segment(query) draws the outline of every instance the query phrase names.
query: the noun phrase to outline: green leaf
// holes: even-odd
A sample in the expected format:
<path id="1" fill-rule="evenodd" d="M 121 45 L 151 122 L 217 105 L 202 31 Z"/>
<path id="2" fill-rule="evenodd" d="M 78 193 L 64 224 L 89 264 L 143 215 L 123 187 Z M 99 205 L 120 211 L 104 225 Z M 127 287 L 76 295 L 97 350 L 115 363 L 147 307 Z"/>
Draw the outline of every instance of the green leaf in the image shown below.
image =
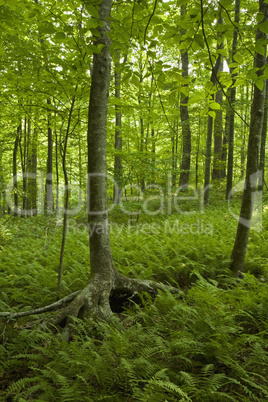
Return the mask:
<path id="1" fill-rule="evenodd" d="M 188 103 L 189 105 L 196 104 L 196 103 L 199 104 L 204 100 L 204 97 L 200 94 L 198 95 L 194 95 L 190 97 Z"/>
<path id="2" fill-rule="evenodd" d="M 56 30 L 52 23 L 48 23 L 50 24 L 44 25 L 39 26 L 39 32 L 42 34 L 51 34 L 56 32 Z"/>
<path id="3" fill-rule="evenodd" d="M 268 21 L 261 23 L 258 27 L 261 32 L 268 34 Z"/>
<path id="4" fill-rule="evenodd" d="M 210 110 L 208 113 L 214 120 L 216 116 L 216 113 L 215 112 Z"/>
<path id="5" fill-rule="evenodd" d="M 231 5 L 232 5 L 233 0 L 222 0 L 221 3 L 222 6 L 225 7 L 225 8 L 230 6 Z"/>
<path id="6" fill-rule="evenodd" d="M 262 91 L 264 87 L 264 80 L 260 79 L 258 79 L 255 83 L 259 90 Z"/>
<path id="7" fill-rule="evenodd" d="M 203 117 L 207 115 L 208 113 L 208 109 L 204 109 L 200 111 L 200 117 Z M 215 113 L 214 111 L 213 113 Z"/>
<path id="8" fill-rule="evenodd" d="M 15 0 L 7 0 L 7 5 L 10 9 L 15 10 L 16 8 L 17 1 Z"/>
<path id="9" fill-rule="evenodd" d="M 263 21 L 264 17 L 264 16 L 263 12 L 260 12 L 258 13 L 256 19 L 257 17 L 257 22 L 260 23 Z"/>
<path id="10" fill-rule="evenodd" d="M 195 37 L 195 41 L 202 49 L 204 45 L 204 40 L 202 35 L 201 34 L 197 34 Z"/>
<path id="11" fill-rule="evenodd" d="M 265 46 L 260 43 L 258 43 L 258 40 L 255 45 L 255 50 L 258 54 L 263 55 L 265 54 Z"/>
<path id="12" fill-rule="evenodd" d="M 85 8 L 87 11 L 91 16 L 97 18 L 95 19 L 99 19 L 99 13 L 97 9 L 91 4 L 86 3 L 85 6 Z"/>
<path id="13" fill-rule="evenodd" d="M 177 0 L 176 5 L 178 7 L 182 6 L 183 5 L 188 3 L 188 0 Z"/>
<path id="14" fill-rule="evenodd" d="M 100 54 L 102 50 L 105 45 L 103 44 L 101 44 L 97 46 L 90 44 L 87 47 L 87 48 L 91 54 L 97 53 Z"/>
<path id="15" fill-rule="evenodd" d="M 55 36 L 56 41 L 57 40 L 61 40 L 66 38 L 65 33 L 63 32 L 57 32 Z"/>
<path id="16" fill-rule="evenodd" d="M 220 104 L 216 102 L 211 102 L 209 105 L 210 108 L 216 110 L 220 110 L 221 108 Z"/>
<path id="17" fill-rule="evenodd" d="M 238 63 L 242 63 L 243 61 L 243 57 L 239 54 L 234 54 L 233 59 L 234 57 L 234 60 Z"/>
<path id="18" fill-rule="evenodd" d="M 98 28 L 100 24 L 99 25 L 99 21 L 94 18 L 89 18 L 87 21 L 86 25 L 88 29 L 94 28 Z"/>

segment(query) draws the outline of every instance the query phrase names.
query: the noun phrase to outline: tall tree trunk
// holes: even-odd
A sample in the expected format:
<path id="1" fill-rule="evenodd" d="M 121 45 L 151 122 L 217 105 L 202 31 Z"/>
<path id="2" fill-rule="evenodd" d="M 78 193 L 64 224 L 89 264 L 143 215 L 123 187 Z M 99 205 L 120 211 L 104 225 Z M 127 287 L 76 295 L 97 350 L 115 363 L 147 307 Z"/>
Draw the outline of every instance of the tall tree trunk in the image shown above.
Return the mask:
<path id="1" fill-rule="evenodd" d="M 209 204 L 210 184 L 211 159 L 212 136 L 213 130 L 213 118 L 210 113 L 208 116 L 207 134 L 206 149 L 205 166 L 204 189 L 204 204 L 207 205 Z M 215 63 L 215 64 L 212 68 L 211 81 L 213 86 L 217 85 L 218 75 L 219 70 L 220 72 L 220 67 L 222 62 L 222 58 L 221 54 L 219 54 Z M 223 41 L 219 39 L 217 46 L 217 50 L 223 49 Z M 216 24 L 222 24 L 222 17 L 220 16 Z M 202 25 L 204 38 L 205 36 L 203 22 Z M 214 99 L 214 93 L 211 96 L 212 102 Z"/>
<path id="2" fill-rule="evenodd" d="M 228 120 L 229 118 L 228 127 L 228 155 L 227 172 L 226 195 L 227 201 L 230 197 L 233 184 L 233 164 L 234 142 L 234 115 L 235 117 L 234 109 L 236 97 L 236 87 L 234 86 L 236 74 L 234 72 L 234 68 L 231 66 L 230 71 L 233 81 L 233 85 L 230 89 L 230 96 L 229 100 L 231 108 L 228 112 Z M 238 30 L 237 25 L 238 27 L 240 16 L 240 0 L 235 0 L 235 25 L 233 33 L 232 52 L 232 63 L 236 63 L 234 57 L 236 53 L 237 48 Z"/>
<path id="3" fill-rule="evenodd" d="M 201 120 L 200 113 L 199 111 L 198 124 L 198 133 L 196 145 L 196 149 L 195 164 L 195 185 L 196 189 L 198 188 L 199 178 L 198 180 L 199 170 L 199 159 L 200 147 L 201 129 Z"/>
<path id="4" fill-rule="evenodd" d="M 56 214 L 60 213 L 59 212 L 59 141 L 57 131 L 55 130 L 55 160 L 56 178 Z"/>
<path id="5" fill-rule="evenodd" d="M 213 163 L 212 180 L 217 180 L 221 179 L 222 175 L 222 136 L 223 132 L 222 117 L 222 109 L 218 109 L 220 110 L 216 110 L 216 116 L 214 122 L 214 156 Z M 219 89 L 216 94 L 215 100 L 222 108 L 223 96 L 222 91 L 223 90 Z M 222 62 L 219 71 L 221 72 L 223 68 L 223 64 Z"/>
<path id="6" fill-rule="evenodd" d="M 246 134 L 247 126 L 245 123 L 247 120 L 247 104 L 249 100 L 248 97 L 248 86 L 247 84 L 246 95 L 245 97 L 245 89 L 243 86 L 241 89 L 241 96 L 242 112 L 243 120 L 241 120 L 241 126 L 240 131 L 241 135 L 240 160 L 240 176 L 242 180 L 244 177 L 245 171 L 246 151 L 245 147 L 246 145 Z"/>
<path id="7" fill-rule="evenodd" d="M 53 179 L 52 181 L 53 173 L 53 140 L 52 133 L 51 118 L 51 114 L 50 107 L 51 103 L 50 99 L 47 99 L 48 110 L 47 119 L 47 125 L 48 123 L 47 132 L 48 136 L 47 147 L 48 145 L 47 152 L 47 168 L 46 172 L 45 203 L 45 213 L 48 214 L 53 214 L 54 210 L 53 191 Z"/>
<path id="8" fill-rule="evenodd" d="M 66 133 L 65 137 L 63 141 L 63 145 L 61 149 L 62 165 L 64 176 L 64 182 L 65 186 L 64 195 L 64 209 L 63 220 L 62 239 L 60 255 L 60 260 L 58 274 L 57 290 L 60 294 L 61 288 L 63 265 L 64 255 L 66 239 L 67 229 L 67 223 L 69 203 L 70 194 L 68 174 L 66 164 L 67 147 L 70 131 L 75 101 L 75 96 L 73 96 L 69 113 L 67 126 Z M 75 93 L 77 89 L 76 86 Z"/>
<path id="9" fill-rule="evenodd" d="M 35 127 L 34 128 L 32 133 L 30 129 L 30 131 L 29 137 L 30 139 L 28 163 L 28 208 L 31 212 L 33 216 L 37 215 L 37 159 L 37 131 Z"/>
<path id="10" fill-rule="evenodd" d="M 13 181 L 14 201 L 14 216 L 18 216 L 18 198 L 17 171 L 17 156 L 19 145 L 20 140 L 21 136 L 21 130 L 22 132 L 21 124 L 19 124 L 18 128 L 17 126 L 17 131 L 13 149 Z"/>
<path id="11" fill-rule="evenodd" d="M 116 105 L 115 108 L 116 119 L 115 138 L 115 149 L 114 172 L 114 182 L 115 180 L 113 195 L 113 204 L 120 204 L 120 198 L 123 185 L 122 180 L 122 163 L 120 153 L 122 150 L 122 114 L 120 105 Z M 114 75 L 115 83 L 115 96 L 119 101 L 120 99 L 121 73 L 120 68 L 121 68 L 120 63 L 120 53 L 121 52 L 117 51 L 117 56 L 118 60 L 115 66 L 115 71 Z"/>
<path id="12" fill-rule="evenodd" d="M 24 121 L 23 139 L 20 135 L 19 148 L 20 146 L 21 164 L 23 177 L 22 182 L 23 180 L 23 201 L 22 205 L 21 214 L 22 217 L 26 217 L 27 215 L 28 204 L 27 187 L 28 164 L 29 142 L 29 131 L 27 128 L 27 118 L 25 117 Z M 22 144 L 22 138 L 24 142 Z"/>
<path id="13" fill-rule="evenodd" d="M 234 245 L 231 256 L 231 268 L 236 275 L 243 271 L 245 257 L 246 253 L 251 222 L 254 205 L 254 200 L 256 192 L 257 183 L 259 176 L 259 146 L 262 130 L 262 124 L 264 112 L 264 101 L 265 85 L 262 90 L 254 83 L 254 92 L 251 113 L 250 131 L 249 133 L 247 157 L 247 167 L 244 190 L 243 194 L 239 221 Z M 255 52 L 254 67 L 259 68 L 257 73 L 260 78 L 263 73 L 262 69 L 266 62 L 266 54 L 263 55 Z M 265 0 L 259 0 L 259 15 L 263 15 L 264 17 L 262 22 L 268 22 L 268 4 L 265 4 Z M 265 44 L 267 35 L 262 32 L 257 27 L 256 42 L 263 39 Z M 266 53 L 266 44 L 265 46 L 265 53 Z"/>
<path id="14" fill-rule="evenodd" d="M 5 202 L 4 191 L 4 180 L 3 163 L 2 159 L 3 153 L 3 142 L 1 138 L 1 132 L 0 135 L 0 216 L 3 214 L 5 214 L 5 207 L 4 200 Z"/>
<path id="15" fill-rule="evenodd" d="M 210 181 L 211 159 L 212 136 L 213 130 L 213 117 L 210 115 L 208 115 L 207 132 L 206 146 L 205 163 L 205 167 L 204 188 L 204 205 L 209 205 Z"/>
<path id="16" fill-rule="evenodd" d="M 171 127 L 171 137 L 172 151 L 171 149 L 172 155 L 172 173 L 171 182 L 173 187 L 177 186 L 176 185 L 177 177 L 177 170 L 178 150 L 178 129 L 179 125 L 178 123 L 178 119 L 176 119 L 175 121 L 174 119 L 173 127 Z"/>
<path id="17" fill-rule="evenodd" d="M 267 106 L 268 98 L 268 82 L 266 79 L 265 86 L 266 90 L 265 91 L 265 100 L 264 109 L 263 120 L 261 136 L 260 153 L 260 157 L 259 168 L 261 176 L 259 182 L 258 186 L 258 190 L 261 191 L 263 190 L 264 181 L 265 165 L 265 154 L 266 144 L 267 130 L 268 104 Z"/>
<path id="18" fill-rule="evenodd" d="M 107 177 L 106 154 L 106 132 L 111 63 L 111 57 L 109 49 L 110 44 L 107 34 L 110 30 L 110 20 L 111 0 L 103 0 L 99 7 L 99 14 L 102 25 L 99 29 L 100 35 L 95 41 L 95 45 L 103 44 L 102 52 L 93 54 L 93 63 L 88 120 L 88 215 L 90 246 L 90 261 L 91 271 L 88 285 L 77 295 L 73 301 L 51 320 L 52 324 L 62 326 L 62 338 L 66 340 L 70 339 L 73 321 L 72 316 L 81 318 L 86 317 L 108 319 L 112 312 L 113 300 L 123 294 L 133 295 L 137 291 L 148 292 L 154 296 L 157 288 L 165 288 L 165 286 L 149 281 L 141 281 L 137 279 L 129 279 L 123 276 L 115 269 L 112 257 L 108 227 L 107 200 Z"/>
<path id="19" fill-rule="evenodd" d="M 221 178 L 225 178 L 226 176 L 226 164 L 228 152 L 228 142 L 229 124 L 229 119 L 228 115 L 229 109 L 227 109 L 225 117 L 225 125 L 223 134 L 222 151 L 221 159 L 222 161 L 222 167 Z"/>
<path id="20" fill-rule="evenodd" d="M 140 112 L 139 110 L 140 116 L 140 149 L 139 147 L 140 155 L 140 167 L 141 165 L 139 179 L 139 184 L 141 188 L 141 191 L 144 191 L 145 187 L 145 178 L 144 171 L 145 173 L 144 165 L 145 137 L 144 139 L 145 135 L 144 123 L 142 105 L 141 98 L 141 94 L 143 79 L 144 79 L 143 75 L 142 56 L 142 52 L 140 55 L 139 66 L 140 82 L 140 86 L 138 98 L 138 102 L 140 107 Z"/>
<path id="21" fill-rule="evenodd" d="M 189 115 L 188 108 L 189 94 L 189 86 L 188 79 L 189 75 L 188 72 L 189 66 L 188 51 L 184 48 L 180 51 L 181 55 L 182 77 L 188 82 L 183 83 L 184 92 L 184 96 L 181 96 L 180 105 L 180 112 L 182 128 L 183 147 L 181 164 L 180 167 L 181 172 L 180 173 L 179 186 L 187 189 L 189 184 L 190 169 L 191 159 L 191 133 Z M 186 6 L 181 6 L 181 16 L 183 17 L 186 13 Z M 181 32 L 182 36 L 186 34 L 184 28 Z"/>

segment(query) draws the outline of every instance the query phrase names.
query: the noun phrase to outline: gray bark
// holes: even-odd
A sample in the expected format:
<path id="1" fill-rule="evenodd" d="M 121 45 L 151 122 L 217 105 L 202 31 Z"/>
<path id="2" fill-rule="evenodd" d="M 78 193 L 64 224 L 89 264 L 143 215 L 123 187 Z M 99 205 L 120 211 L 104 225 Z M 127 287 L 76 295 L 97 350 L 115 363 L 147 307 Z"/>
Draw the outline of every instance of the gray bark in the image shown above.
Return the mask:
<path id="1" fill-rule="evenodd" d="M 230 89 L 230 104 L 231 108 L 228 112 L 228 132 L 227 136 L 228 140 L 228 152 L 227 173 L 226 196 L 227 201 L 229 198 L 231 193 L 233 181 L 233 164 L 234 142 L 234 108 L 236 97 L 236 87 L 232 86 Z M 232 63 L 235 63 L 234 57 L 236 53 L 237 47 L 238 33 L 238 29 L 234 28 L 233 34 L 232 51 Z M 239 25 L 240 9 L 240 0 L 236 0 L 235 5 L 235 23 Z M 234 68 L 231 66 L 230 71 L 233 81 L 233 85 L 236 74 L 234 74 Z"/>
<path id="2" fill-rule="evenodd" d="M 191 159 L 191 133 L 189 116 L 188 107 L 189 96 L 188 95 L 189 86 L 188 82 L 182 86 L 186 89 L 187 95 L 181 98 L 180 105 L 180 112 L 182 128 L 183 146 L 182 157 L 180 169 L 181 170 L 179 182 L 179 186 L 187 189 L 189 184 L 190 169 Z M 181 50 L 181 63 L 183 72 L 182 73 L 182 77 L 188 80 L 188 68 L 189 66 L 188 51 Z M 186 6 L 181 6 L 181 16 L 183 17 L 186 12 Z M 185 35 L 185 30 L 182 30 L 182 35 Z"/>
<path id="3" fill-rule="evenodd" d="M 46 182 L 45 195 L 46 193 L 45 202 L 45 213 L 50 214 L 52 214 L 54 210 L 53 193 L 53 183 L 52 179 L 53 169 L 53 141 L 52 134 L 51 119 L 51 115 L 50 108 L 51 102 L 48 98 L 47 102 L 48 108 L 48 118 L 47 116 L 48 125 L 47 134 L 48 132 L 47 153 L 47 168 L 46 172 L 47 176 L 46 178 Z"/>
<path id="4" fill-rule="evenodd" d="M 243 271 L 244 262 L 246 253 L 251 222 L 254 204 L 254 199 L 256 192 L 257 183 L 259 175 L 259 147 L 262 129 L 262 124 L 264 112 L 264 100 L 265 86 L 261 91 L 255 83 L 254 86 L 254 92 L 251 113 L 250 131 L 248 140 L 247 161 L 247 166 L 245 184 L 242 200 L 240 215 L 235 241 L 231 256 L 231 270 L 237 275 Z M 266 63 L 266 54 L 262 55 L 256 52 L 254 62 L 254 66 L 259 69 L 257 73 L 260 77 L 263 73 L 262 68 Z M 262 22 L 266 22 L 268 19 L 268 4 L 264 4 L 264 0 L 259 0 L 259 10 L 260 14 L 263 13 L 264 17 Z M 257 28 L 256 38 L 256 42 L 261 39 L 266 39 L 266 35 Z M 265 54 L 266 52 L 266 44 L 265 46 Z"/>
<path id="5" fill-rule="evenodd" d="M 122 163 L 120 153 L 122 150 L 122 118 L 121 107 L 118 105 L 115 106 L 116 118 L 115 141 L 115 150 L 114 173 L 114 179 L 115 181 L 113 197 L 113 203 L 117 205 L 120 201 L 120 197 L 123 185 L 122 180 Z M 121 73 L 120 70 L 120 53 L 121 52 L 117 51 L 118 62 L 116 63 L 114 76 L 115 82 L 115 97 L 120 100 Z"/>

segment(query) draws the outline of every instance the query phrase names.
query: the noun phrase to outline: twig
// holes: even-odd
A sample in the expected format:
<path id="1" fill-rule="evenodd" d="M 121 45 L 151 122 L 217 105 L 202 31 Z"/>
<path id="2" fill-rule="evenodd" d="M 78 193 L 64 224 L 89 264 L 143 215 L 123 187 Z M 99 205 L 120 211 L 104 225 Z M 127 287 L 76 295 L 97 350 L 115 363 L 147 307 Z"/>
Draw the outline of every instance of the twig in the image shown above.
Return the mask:
<path id="1" fill-rule="evenodd" d="M 157 1 L 159 0 L 155 0 L 153 11 L 151 15 L 150 14 L 149 19 L 145 29 L 144 36 L 144 46 L 146 42 L 147 29 L 148 30 L 151 20 L 155 13 L 157 5 Z"/>

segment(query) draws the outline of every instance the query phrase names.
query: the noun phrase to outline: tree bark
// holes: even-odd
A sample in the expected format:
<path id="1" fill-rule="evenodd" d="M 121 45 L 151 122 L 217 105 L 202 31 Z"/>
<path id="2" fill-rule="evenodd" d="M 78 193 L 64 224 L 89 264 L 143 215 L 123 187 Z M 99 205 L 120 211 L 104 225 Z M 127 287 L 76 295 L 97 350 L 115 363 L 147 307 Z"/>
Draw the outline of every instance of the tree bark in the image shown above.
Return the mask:
<path id="1" fill-rule="evenodd" d="M 237 276 L 241 272 L 243 272 L 244 262 L 246 253 L 251 222 L 258 179 L 260 175 L 259 168 L 259 147 L 262 129 L 262 124 L 264 112 L 264 102 L 265 84 L 262 90 L 254 82 L 254 92 L 251 113 L 250 131 L 249 134 L 247 156 L 247 166 L 244 191 L 243 194 L 239 221 L 234 245 L 231 256 L 231 269 Z M 263 73 L 262 69 L 266 63 L 266 44 L 264 54 L 255 53 L 254 63 L 254 67 L 259 68 L 257 73 L 260 78 Z M 259 0 L 259 15 L 263 14 L 264 18 L 262 22 L 267 22 L 268 18 L 268 4 L 265 4 L 264 0 Z M 266 41 L 266 34 L 262 32 L 257 27 L 256 37 L 256 41 L 263 39 Z"/>
<path id="2" fill-rule="evenodd" d="M 122 180 L 122 163 L 120 153 L 122 150 L 122 114 L 120 105 L 116 105 L 115 108 L 116 119 L 115 138 L 115 150 L 114 173 L 114 177 L 115 185 L 114 183 L 113 202 L 115 204 L 120 204 L 120 198 L 123 185 Z M 117 55 L 118 61 L 115 66 L 115 71 L 114 75 L 115 83 L 115 96 L 119 101 L 120 99 L 121 73 L 120 70 L 120 53 L 121 52 L 117 51 Z"/>
<path id="3" fill-rule="evenodd" d="M 233 164 L 234 142 L 234 108 L 236 97 L 236 88 L 234 85 L 235 81 L 234 81 L 236 74 L 234 74 L 234 68 L 231 66 L 230 71 L 233 81 L 233 85 L 230 89 L 230 104 L 231 108 L 228 112 L 228 135 L 227 133 L 228 141 L 228 152 L 227 173 L 226 196 L 227 201 L 231 195 L 231 193 L 233 182 Z M 238 30 L 237 25 L 239 24 L 240 14 L 240 0 L 236 0 L 235 5 L 235 22 L 236 26 L 233 31 L 232 54 L 232 63 L 235 63 L 234 57 L 236 53 L 237 48 Z"/>
<path id="4" fill-rule="evenodd" d="M 207 205 L 209 204 L 210 184 L 211 159 L 211 155 L 213 127 L 213 118 L 209 113 L 208 117 L 207 134 L 206 149 L 205 166 L 204 189 L 204 204 Z M 212 68 L 211 80 L 213 87 L 217 84 L 218 78 L 218 72 L 220 71 L 220 67 L 222 63 L 222 57 L 219 53 L 214 65 Z M 217 43 L 217 50 L 223 49 L 223 42 L 222 40 Z M 222 17 L 220 16 L 216 24 L 222 24 Z M 214 99 L 214 92 L 211 96 L 212 102 Z"/>
<path id="5" fill-rule="evenodd" d="M 35 126 L 33 130 L 34 131 L 30 130 L 30 136 L 29 134 L 30 139 L 29 154 L 28 168 L 29 172 L 28 179 L 28 206 L 29 210 L 33 216 L 37 215 L 37 176 L 36 178 L 37 172 L 37 131 Z"/>
<path id="6" fill-rule="evenodd" d="M 21 134 L 21 124 L 19 124 L 18 128 L 17 126 L 17 131 L 13 149 L 13 181 L 14 201 L 14 216 L 18 216 L 18 201 L 17 176 L 17 154 L 20 140 Z"/>
<path id="7" fill-rule="evenodd" d="M 181 97 L 180 106 L 180 112 L 182 128 L 183 148 L 181 164 L 180 169 L 181 170 L 179 182 L 179 186 L 187 189 L 189 184 L 190 169 L 191 159 L 191 133 L 188 106 L 189 96 L 188 94 L 189 90 L 188 75 L 189 64 L 188 51 L 182 50 L 180 51 L 181 55 L 182 77 L 186 81 L 183 85 L 185 92 L 184 97 Z M 186 13 L 186 6 L 181 6 L 181 16 L 183 17 Z M 182 30 L 180 34 L 185 35 L 185 30 Z"/>
<path id="8" fill-rule="evenodd" d="M 213 118 L 210 114 L 208 117 L 207 132 L 206 146 L 205 163 L 205 167 L 204 188 L 204 205 L 208 205 L 209 203 L 210 178 L 211 160 L 211 151 L 212 143 L 213 123 Z"/>
<path id="9" fill-rule="evenodd" d="M 47 119 L 48 125 L 48 140 L 47 145 L 48 143 L 47 154 L 47 169 L 46 174 L 47 174 L 46 178 L 45 205 L 45 213 L 48 214 L 53 214 L 54 210 L 53 193 L 53 182 L 52 178 L 53 174 L 53 140 L 52 135 L 51 116 L 50 107 L 51 103 L 50 99 L 47 99 L 48 111 Z"/>
<path id="10" fill-rule="evenodd" d="M 261 137 L 260 154 L 260 158 L 259 169 L 261 173 L 261 176 L 258 185 L 258 190 L 262 192 L 264 184 L 265 163 L 265 154 L 266 144 L 267 130 L 268 104 L 267 106 L 268 98 L 268 83 L 266 79 L 265 84 L 265 98 L 264 111 L 262 129 Z"/>
<path id="11" fill-rule="evenodd" d="M 222 175 L 222 136 L 223 132 L 222 117 L 222 109 L 218 110 L 216 110 L 216 116 L 214 122 L 214 156 L 213 163 L 212 180 L 217 180 L 221 179 Z M 219 89 L 216 94 L 215 101 L 222 107 L 223 97 L 222 91 L 223 90 Z M 221 63 L 220 70 L 221 71 L 222 71 L 223 63 Z"/>
<path id="12" fill-rule="evenodd" d="M 61 151 L 62 161 L 62 165 L 64 176 L 64 182 L 65 186 L 64 195 L 64 204 L 63 225 L 62 238 L 60 256 L 60 260 L 58 274 L 57 290 L 59 294 L 61 290 L 62 273 L 63 269 L 63 263 L 65 247 L 67 230 L 67 222 L 69 203 L 70 194 L 68 174 L 66 166 L 66 161 L 67 147 L 71 124 L 73 111 L 75 102 L 75 95 L 73 97 L 69 113 L 67 126 L 66 133 Z"/>

